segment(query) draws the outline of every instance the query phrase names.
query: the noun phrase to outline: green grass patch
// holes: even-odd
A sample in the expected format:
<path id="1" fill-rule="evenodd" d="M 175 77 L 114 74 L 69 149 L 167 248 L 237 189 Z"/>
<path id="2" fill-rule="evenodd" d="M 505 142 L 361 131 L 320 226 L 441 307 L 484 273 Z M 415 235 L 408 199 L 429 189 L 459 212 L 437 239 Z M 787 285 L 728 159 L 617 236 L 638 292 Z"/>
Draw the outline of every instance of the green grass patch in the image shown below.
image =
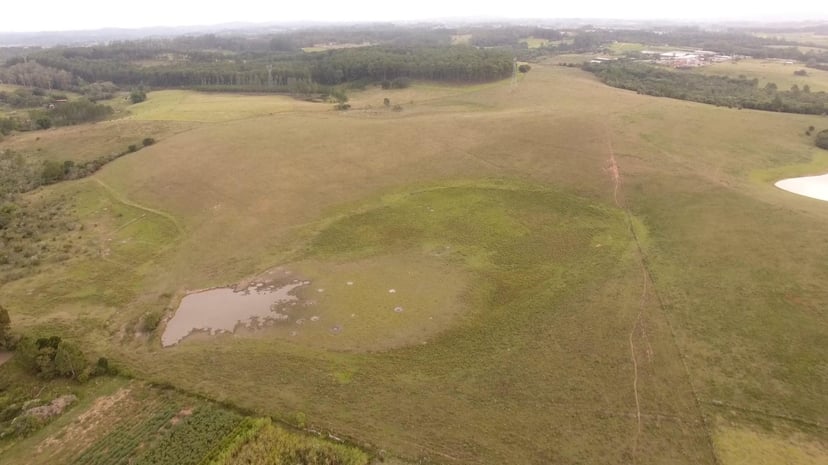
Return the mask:
<path id="1" fill-rule="evenodd" d="M 828 462 L 828 447 L 824 443 L 802 434 L 790 433 L 783 435 L 772 434 L 749 428 L 730 425 L 722 425 L 717 428 L 715 439 L 716 447 L 723 463 L 727 465 L 781 465 L 786 464 L 809 465 L 815 465 Z"/>
<path id="2" fill-rule="evenodd" d="M 212 462 L 211 465 L 246 465 L 250 464 L 269 465 L 305 464 L 310 465 L 334 464 L 341 465 L 367 465 L 371 463 L 370 458 L 365 452 L 350 446 L 332 443 L 321 439 L 292 433 L 269 422 L 265 422 L 254 436 L 248 439 L 236 449 L 225 460 Z"/>
<path id="3" fill-rule="evenodd" d="M 520 43 L 526 43 L 528 48 L 532 49 L 539 48 L 547 46 L 550 42 L 550 40 L 541 38 L 530 37 L 519 40 Z"/>
<path id="4" fill-rule="evenodd" d="M 788 178 L 804 176 L 819 175 L 824 174 L 828 169 L 828 151 L 817 149 L 813 149 L 811 159 L 807 162 L 754 171 L 750 175 L 752 180 L 765 184 Z"/>
<path id="5" fill-rule="evenodd" d="M 298 107 L 310 105 L 285 96 L 271 95 L 254 95 L 207 93 L 179 90 L 163 90 L 149 93 L 146 101 L 130 106 L 131 119 L 138 120 L 171 121 L 216 122 L 235 120 L 291 111 Z"/>
<path id="6" fill-rule="evenodd" d="M 60 199 L 64 212 L 71 220 L 70 227 L 59 233 L 51 231 L 40 240 L 57 254 L 67 254 L 66 260 L 54 262 L 48 260 L 49 254 L 41 257 L 45 263 L 36 274 L 8 283 L 5 290 L 5 304 L 19 310 L 18 328 L 45 322 L 35 308 L 48 308 L 58 320 L 71 319 L 70 315 L 99 317 L 127 304 L 137 295 L 146 272 L 145 266 L 157 259 L 163 251 L 174 245 L 179 236 L 178 227 L 171 219 L 158 212 L 147 210 L 137 205 L 125 203 L 93 179 L 56 185 L 44 194 L 47 198 Z M 34 300 L 38 305 L 19 306 L 19 299 Z M 56 309 L 69 312 L 62 315 L 54 315 Z"/>
<path id="7" fill-rule="evenodd" d="M 737 62 L 722 62 L 696 69 L 692 72 L 709 75 L 723 75 L 735 78 L 743 76 L 749 79 L 758 79 L 760 89 L 769 83 L 775 83 L 780 90 L 789 90 L 794 84 L 801 89 L 805 86 L 809 86 L 811 92 L 828 91 L 828 71 L 805 67 L 802 63 L 787 65 L 782 60 L 764 60 L 752 59 L 750 60 L 741 60 Z M 805 70 L 807 74 L 803 76 L 795 75 L 794 71 Z"/>

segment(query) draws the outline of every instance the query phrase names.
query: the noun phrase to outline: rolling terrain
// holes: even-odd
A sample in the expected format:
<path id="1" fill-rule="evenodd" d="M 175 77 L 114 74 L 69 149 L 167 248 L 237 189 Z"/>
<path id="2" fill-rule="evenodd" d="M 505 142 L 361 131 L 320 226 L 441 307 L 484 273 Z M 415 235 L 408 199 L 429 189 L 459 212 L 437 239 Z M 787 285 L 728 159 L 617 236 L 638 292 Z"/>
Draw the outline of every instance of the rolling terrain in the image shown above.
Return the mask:
<path id="1" fill-rule="evenodd" d="M 609 87 L 582 70 L 539 63 L 514 86 L 507 81 L 469 87 L 419 84 L 400 90 L 370 89 L 350 94 L 351 111 L 335 112 L 329 106 L 270 96 L 203 94 L 182 90 L 152 92 L 126 119 L 47 131 L 37 142 L 28 134 L 6 138 L 0 148 L 42 145 L 45 159 L 69 143 L 81 157 L 152 134 L 158 142 L 108 164 L 91 177 L 44 187 L 27 195 L 34 199 L 66 198 L 79 229 L 71 239 L 85 253 L 3 286 L 3 298 L 17 329 L 38 333 L 59 332 L 117 360 L 131 375 L 294 424 L 331 432 L 399 460 L 441 463 L 774 464 L 793 458 L 805 464 L 828 461 L 828 326 L 826 314 L 828 267 L 828 211 L 825 204 L 775 189 L 772 182 L 786 175 L 814 174 L 828 168 L 828 160 L 804 133 L 808 126 L 827 127 L 825 117 L 729 109 L 642 95 Z M 163 325 L 149 334 L 138 329 L 146 314 L 159 311 L 168 318 L 186 292 L 248 281 L 278 267 L 311 282 L 297 294 L 319 321 L 296 330 L 281 325 L 212 336 L 198 334 L 170 348 L 160 348 Z M 29 463 L 24 452 L 61 426 L 56 424 L 1 453 L 4 463 Z M 402 112 L 384 107 L 383 98 L 402 106 Z M 125 135 L 113 141 L 110 127 Z"/>

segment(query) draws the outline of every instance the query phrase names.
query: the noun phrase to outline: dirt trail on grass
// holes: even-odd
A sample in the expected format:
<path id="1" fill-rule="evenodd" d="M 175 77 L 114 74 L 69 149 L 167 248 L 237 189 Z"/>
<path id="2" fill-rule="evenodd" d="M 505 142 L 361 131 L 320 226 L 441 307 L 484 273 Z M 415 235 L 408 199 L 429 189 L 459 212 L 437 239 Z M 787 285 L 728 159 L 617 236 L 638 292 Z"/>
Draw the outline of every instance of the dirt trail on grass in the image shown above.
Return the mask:
<path id="1" fill-rule="evenodd" d="M 183 229 L 175 217 L 162 211 L 153 209 L 130 201 L 125 198 L 113 188 L 96 176 L 92 178 L 95 182 L 105 189 L 113 198 L 115 200 L 125 205 L 156 215 L 160 216 L 170 221 L 175 227 L 179 236 L 183 231 Z M 140 219 L 144 217 L 144 216 L 137 218 Z"/>
<path id="2" fill-rule="evenodd" d="M 702 410 L 697 391 L 693 385 L 691 376 L 684 357 L 676 340 L 675 333 L 664 310 L 663 304 L 654 283 L 652 273 L 646 264 L 646 257 L 639 237 L 634 226 L 633 217 L 629 206 L 623 194 L 623 180 L 620 168 L 615 156 L 610 129 L 605 127 L 609 157 L 607 170 L 613 183 L 613 199 L 616 206 L 624 211 L 627 221 L 629 233 L 635 245 L 637 258 L 641 270 L 643 282 L 638 311 L 628 338 L 633 369 L 633 390 L 635 399 L 637 428 L 632 447 L 632 464 L 637 463 L 637 456 L 640 438 L 642 431 L 642 420 L 641 403 L 638 387 L 639 383 L 639 362 L 636 352 L 636 333 L 640 333 L 640 338 L 646 346 L 645 351 L 648 363 L 652 362 L 654 353 L 646 331 L 646 310 L 650 295 L 652 294 L 669 329 L 672 341 L 679 355 L 688 384 L 692 393 L 697 411 L 705 431 L 713 463 L 717 464 L 721 463 L 715 450 L 712 433 Z"/>
<path id="3" fill-rule="evenodd" d="M 635 333 L 640 324 L 645 307 L 647 291 L 647 277 L 644 273 L 643 287 L 640 301 L 639 310 L 629 335 L 629 342 L 631 359 L 633 367 L 633 389 L 635 402 L 636 412 L 637 429 L 634 438 L 632 456 L 633 463 L 636 463 L 637 457 L 638 445 L 642 427 L 642 419 L 639 392 L 638 391 L 638 364 L 634 340 Z M 621 187 L 621 177 L 620 170 L 618 166 L 611 140 L 608 135 L 609 166 L 607 170 L 610 174 L 613 184 L 613 197 L 616 207 L 623 209 L 629 214 L 625 204 L 619 200 L 619 191 Z M 629 227 L 632 228 L 631 222 Z"/>

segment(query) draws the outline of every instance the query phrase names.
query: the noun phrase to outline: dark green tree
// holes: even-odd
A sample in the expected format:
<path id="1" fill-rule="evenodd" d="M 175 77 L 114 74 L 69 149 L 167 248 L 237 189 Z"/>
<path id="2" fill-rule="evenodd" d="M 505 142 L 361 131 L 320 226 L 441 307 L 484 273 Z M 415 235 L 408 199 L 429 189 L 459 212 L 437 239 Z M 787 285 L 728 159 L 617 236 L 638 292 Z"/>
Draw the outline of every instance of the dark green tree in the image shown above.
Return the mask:
<path id="1" fill-rule="evenodd" d="M 74 379 L 79 379 L 84 372 L 88 364 L 81 350 L 76 346 L 66 341 L 61 341 L 55 352 L 54 359 L 54 369 L 59 375 Z"/>
<path id="2" fill-rule="evenodd" d="M 24 335 L 18 342 L 16 347 L 14 361 L 27 370 L 36 374 L 38 373 L 38 366 L 37 362 L 38 352 L 38 347 L 34 339 Z"/>
<path id="3" fill-rule="evenodd" d="M 50 118 L 46 117 L 40 117 L 42 118 L 37 118 L 36 123 L 38 129 L 48 129 L 52 126 L 52 122 Z"/>
<path id="4" fill-rule="evenodd" d="M 817 146 L 823 149 L 828 150 L 828 130 L 823 130 L 818 133 L 817 134 L 815 142 Z"/>
<path id="5" fill-rule="evenodd" d="M 66 173 L 66 166 L 65 164 L 55 160 L 48 160 L 43 163 L 43 167 L 41 172 L 41 176 L 43 183 L 48 184 L 54 183 L 63 180 Z"/>
<path id="6" fill-rule="evenodd" d="M 147 97 L 146 92 L 140 86 L 139 88 L 133 89 L 130 94 L 130 101 L 134 104 L 139 103 L 145 101 Z"/>

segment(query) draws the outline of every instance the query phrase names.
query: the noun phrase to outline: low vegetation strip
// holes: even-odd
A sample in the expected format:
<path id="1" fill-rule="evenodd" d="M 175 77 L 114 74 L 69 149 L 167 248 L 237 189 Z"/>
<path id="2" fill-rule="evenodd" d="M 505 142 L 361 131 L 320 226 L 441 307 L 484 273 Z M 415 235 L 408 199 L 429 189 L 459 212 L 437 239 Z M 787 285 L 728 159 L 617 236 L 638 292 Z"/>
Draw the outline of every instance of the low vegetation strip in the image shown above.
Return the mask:
<path id="1" fill-rule="evenodd" d="M 209 465 L 291 465 L 295 464 L 310 465 L 368 465 L 370 461 L 370 456 L 357 448 L 341 444 L 337 444 L 317 438 L 291 433 L 265 420 L 256 434 L 245 441 L 242 445 L 223 461 L 210 462 Z"/>
<path id="2" fill-rule="evenodd" d="M 216 446 L 227 436 L 233 432 L 243 419 L 239 414 L 208 405 L 195 407 L 191 414 L 178 419 L 164 434 L 162 438 L 154 447 L 150 449 L 135 462 L 136 465 L 196 465 L 209 458 Z"/>
<path id="3" fill-rule="evenodd" d="M 795 85 L 789 90 L 780 90 L 774 83 L 769 83 L 763 88 L 759 88 L 757 79 L 735 78 L 723 76 L 710 76 L 670 70 L 640 63 L 620 62 L 586 63 L 582 68 L 594 74 L 603 82 L 611 86 L 634 91 L 643 94 L 680 99 L 721 106 L 793 113 L 814 114 L 820 115 L 828 111 L 828 92 L 811 92 L 808 86 L 799 87 Z"/>

